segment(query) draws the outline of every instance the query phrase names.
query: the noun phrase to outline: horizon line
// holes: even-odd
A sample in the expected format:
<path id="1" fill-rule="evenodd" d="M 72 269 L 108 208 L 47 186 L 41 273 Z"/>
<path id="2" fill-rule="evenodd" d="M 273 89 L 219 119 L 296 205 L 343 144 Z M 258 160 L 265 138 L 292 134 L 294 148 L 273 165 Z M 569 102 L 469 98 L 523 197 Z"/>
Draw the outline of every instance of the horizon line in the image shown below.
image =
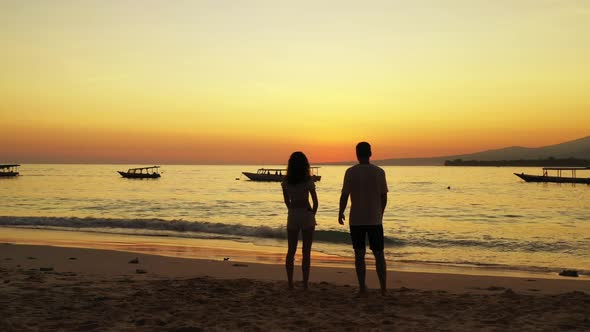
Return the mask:
<path id="1" fill-rule="evenodd" d="M 105 162 L 85 162 L 81 161 L 63 162 L 48 162 L 44 161 L 24 162 L 14 162 L 15 164 L 41 164 L 84 165 L 129 165 L 133 164 L 158 165 L 234 165 L 244 165 L 248 166 L 257 165 L 281 165 L 284 163 L 272 163 L 264 162 L 258 163 L 246 162 L 218 162 L 214 161 L 210 162 L 189 162 L 171 163 L 169 164 L 163 163 L 126 162 L 119 162 L 115 161 Z M 417 160 L 438 159 L 458 157 L 473 154 L 475 154 L 512 148 L 517 148 L 536 149 L 558 145 L 586 139 L 590 139 L 590 135 L 563 142 L 540 146 L 538 147 L 530 147 L 515 145 L 476 151 L 474 152 L 464 152 L 459 154 L 422 157 L 403 157 L 401 158 L 389 157 L 371 160 L 374 162 L 398 160 L 408 161 L 409 160 Z M 355 164 L 357 160 L 342 160 L 340 161 L 323 161 L 314 163 L 314 165 L 334 165 Z M 3 164 L 7 164 L 10 162 L 2 163 Z"/>

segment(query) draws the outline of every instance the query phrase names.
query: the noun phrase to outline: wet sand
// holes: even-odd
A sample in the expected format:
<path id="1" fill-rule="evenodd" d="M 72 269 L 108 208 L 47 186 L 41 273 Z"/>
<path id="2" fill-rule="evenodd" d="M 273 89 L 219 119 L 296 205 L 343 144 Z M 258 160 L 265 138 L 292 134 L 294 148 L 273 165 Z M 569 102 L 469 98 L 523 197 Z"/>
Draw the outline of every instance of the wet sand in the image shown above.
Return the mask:
<path id="1" fill-rule="evenodd" d="M 175 258 L 106 250 L 0 244 L 0 331 L 62 330 L 67 331 L 110 330 L 121 331 L 280 330 L 445 330 L 462 331 L 485 330 L 527 330 L 544 331 L 567 330 L 590 330 L 590 280 L 499 277 L 459 275 L 452 274 L 390 271 L 388 283 L 391 291 L 385 296 L 378 294 L 375 274 L 369 265 L 368 283 L 372 290 L 364 296 L 357 297 L 355 276 L 353 268 L 312 267 L 311 288 L 305 293 L 298 284 L 295 290 L 289 291 L 284 280 L 284 269 L 282 265 L 245 263 L 234 261 Z M 296 279 L 300 280 L 300 273 L 296 269 Z"/>

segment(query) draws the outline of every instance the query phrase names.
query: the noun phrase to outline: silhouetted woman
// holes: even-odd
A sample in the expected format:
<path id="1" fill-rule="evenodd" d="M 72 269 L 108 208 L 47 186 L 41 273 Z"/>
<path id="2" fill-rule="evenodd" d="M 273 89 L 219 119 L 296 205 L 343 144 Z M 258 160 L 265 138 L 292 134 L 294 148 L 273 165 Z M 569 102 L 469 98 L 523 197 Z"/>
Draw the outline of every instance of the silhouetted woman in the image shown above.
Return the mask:
<path id="1" fill-rule="evenodd" d="M 307 157 L 301 152 L 295 152 L 289 157 L 287 172 L 285 179 L 282 183 L 284 201 L 288 209 L 287 229 L 288 237 L 288 250 L 286 258 L 286 266 L 289 288 L 293 288 L 294 257 L 297 249 L 299 233 L 301 232 L 303 245 L 302 250 L 302 259 L 303 287 L 307 290 L 310 270 L 311 249 L 313 238 L 313 234 L 316 224 L 315 217 L 318 207 L 318 201 L 314 182 L 310 173 L 310 166 Z M 313 208 L 310 204 L 309 199 L 310 194 L 313 202 Z"/>

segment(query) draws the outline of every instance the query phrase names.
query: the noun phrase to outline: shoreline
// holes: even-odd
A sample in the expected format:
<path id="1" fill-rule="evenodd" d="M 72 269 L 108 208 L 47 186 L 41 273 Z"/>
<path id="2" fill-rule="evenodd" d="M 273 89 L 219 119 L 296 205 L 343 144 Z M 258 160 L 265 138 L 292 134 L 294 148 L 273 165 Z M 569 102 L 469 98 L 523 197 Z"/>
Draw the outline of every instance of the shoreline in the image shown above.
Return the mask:
<path id="1" fill-rule="evenodd" d="M 367 283 L 370 291 L 364 296 L 358 296 L 354 268 L 312 267 L 309 290 L 302 291 L 300 266 L 296 261 L 295 290 L 288 290 L 283 266 L 276 264 L 246 263 L 234 261 L 180 258 L 107 250 L 7 244 L 0 245 L 0 330 L 7 332 L 45 330 L 85 331 L 98 330 L 125 331 L 171 331 L 238 330 L 264 331 L 313 330 L 339 331 L 346 330 L 442 330 L 463 331 L 486 330 L 523 331 L 585 330 L 590 328 L 590 281 L 459 275 L 455 274 L 391 271 L 388 275 L 388 292 L 384 297 L 377 289 L 378 282 L 372 264 L 367 264 Z"/>
<path id="2" fill-rule="evenodd" d="M 160 256 L 194 259 L 219 260 L 228 257 L 241 262 L 280 265 L 284 263 L 285 248 L 281 246 L 258 245 L 248 241 L 239 241 L 224 239 L 203 239 L 157 236 L 138 234 L 134 235 L 80 230 L 0 226 L 0 244 L 5 243 L 20 245 L 42 245 L 59 247 L 110 250 L 133 253 L 154 254 Z M 560 276 L 555 272 L 509 269 L 501 267 L 471 266 L 458 266 L 441 264 L 413 263 L 401 262 L 388 260 L 388 271 L 435 273 L 480 276 L 495 276 L 565 280 L 590 280 L 590 275 L 582 274 L 577 278 L 569 278 Z M 328 254 L 312 249 L 312 267 L 324 267 L 345 268 L 354 267 L 354 258 Z M 368 264 L 375 264 L 369 250 L 366 257 Z M 298 259 L 301 253 L 299 248 L 297 254 Z"/>
<path id="3" fill-rule="evenodd" d="M 136 274 L 137 269 L 145 270 L 144 276 L 149 279 L 170 279 L 208 277 L 220 279 L 247 279 L 273 281 L 285 281 L 284 264 L 251 263 L 232 259 L 227 260 L 172 257 L 141 253 L 110 250 L 52 246 L 44 245 L 25 245 L 1 243 L 0 266 L 6 269 L 29 271 L 50 268 L 52 272 L 69 273 L 80 273 L 100 277 L 114 277 Z M 507 276 L 492 276 L 388 270 L 388 289 L 401 288 L 458 293 L 484 293 L 510 290 L 527 294 L 558 294 L 572 292 L 586 292 L 590 294 L 590 280 L 575 278 L 550 279 Z M 342 267 L 312 266 L 310 282 L 343 285 L 356 288 L 357 283 L 354 266 Z M 374 269 L 374 264 L 367 262 L 367 286 L 372 289 L 378 289 L 378 282 Z M 300 258 L 296 257 L 295 281 L 301 281 Z M 138 264 L 129 264 L 135 257 L 139 260 Z"/>

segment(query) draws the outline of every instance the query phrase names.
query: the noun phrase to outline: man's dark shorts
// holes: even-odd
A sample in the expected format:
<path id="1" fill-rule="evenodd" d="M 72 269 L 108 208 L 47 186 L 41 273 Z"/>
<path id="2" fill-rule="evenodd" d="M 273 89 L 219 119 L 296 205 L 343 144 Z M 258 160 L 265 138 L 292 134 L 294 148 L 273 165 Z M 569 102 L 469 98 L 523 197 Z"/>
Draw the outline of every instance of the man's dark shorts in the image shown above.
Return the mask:
<path id="1" fill-rule="evenodd" d="M 366 237 L 368 236 L 369 239 L 370 249 L 375 252 L 382 251 L 384 250 L 384 244 L 383 225 L 350 225 L 350 231 L 353 247 L 355 249 L 366 249 Z"/>

